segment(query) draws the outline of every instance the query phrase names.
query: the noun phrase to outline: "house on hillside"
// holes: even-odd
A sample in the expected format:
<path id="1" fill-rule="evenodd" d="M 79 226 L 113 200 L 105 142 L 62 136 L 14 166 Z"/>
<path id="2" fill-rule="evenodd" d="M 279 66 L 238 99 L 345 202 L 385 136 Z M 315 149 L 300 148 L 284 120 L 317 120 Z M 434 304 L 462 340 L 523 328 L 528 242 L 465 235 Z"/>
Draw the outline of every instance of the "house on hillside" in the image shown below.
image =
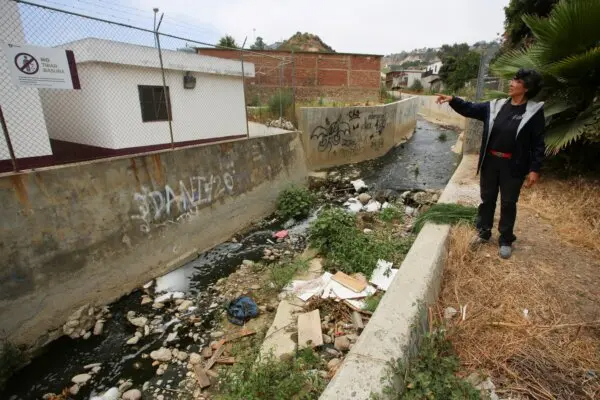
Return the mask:
<path id="1" fill-rule="evenodd" d="M 266 104 L 269 98 L 277 93 L 281 87 L 290 89 L 294 87 L 295 99 L 301 101 L 312 101 L 321 97 L 331 100 L 348 102 L 365 101 L 379 101 L 381 80 L 380 73 L 382 55 L 359 54 L 349 53 L 334 53 L 299 51 L 271 50 L 258 50 L 243 54 L 243 59 L 254 64 L 256 72 L 254 78 L 246 79 L 247 101 L 258 99 L 262 104 Z M 197 54 L 235 60 L 240 60 L 242 56 L 242 51 L 216 48 L 197 48 Z"/>
<path id="2" fill-rule="evenodd" d="M 428 71 L 435 75 L 439 75 L 439 71 L 443 64 L 441 61 L 439 61 L 429 65 L 426 67 L 426 71 Z"/>
<path id="3" fill-rule="evenodd" d="M 62 90 L 40 89 L 39 93 L 48 133 L 54 154 L 58 160 L 69 161 L 163 149 L 171 146 L 170 119 L 175 147 L 214 141 L 245 137 L 247 132 L 241 63 L 182 51 L 162 50 L 165 71 L 166 89 L 163 85 L 160 63 L 156 48 L 99 39 L 89 38 L 59 46 L 74 51 L 81 90 Z M 244 74 L 249 78 L 254 77 L 254 64 L 244 63 Z"/>
<path id="4" fill-rule="evenodd" d="M 389 72 L 387 72 L 385 81 L 386 83 L 386 87 L 390 90 L 401 88 L 409 88 L 413 85 L 416 80 L 421 80 L 424 71 L 418 70 L 403 69 L 396 65 L 392 65 Z"/>

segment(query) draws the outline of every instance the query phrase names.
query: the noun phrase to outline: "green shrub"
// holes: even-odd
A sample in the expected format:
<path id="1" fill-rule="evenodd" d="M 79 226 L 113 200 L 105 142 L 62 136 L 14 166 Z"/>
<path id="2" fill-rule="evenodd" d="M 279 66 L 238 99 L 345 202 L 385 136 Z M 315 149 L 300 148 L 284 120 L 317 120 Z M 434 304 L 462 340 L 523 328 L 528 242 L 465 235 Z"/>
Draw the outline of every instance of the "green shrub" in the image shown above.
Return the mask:
<path id="1" fill-rule="evenodd" d="M 279 89 L 278 92 L 273 95 L 269 98 L 268 104 L 270 113 L 275 117 L 279 118 L 281 112 L 283 112 L 283 116 L 288 115 L 293 107 L 294 103 L 294 99 L 293 92 L 288 89 Z"/>
<path id="2" fill-rule="evenodd" d="M 410 363 L 406 375 L 404 393 L 398 398 L 404 400 L 439 399 L 458 400 L 480 400 L 480 392 L 467 382 L 456 376 L 459 365 L 459 361 L 450 342 L 445 336 L 444 331 L 438 331 L 424 336 L 418 354 Z"/>
<path id="3" fill-rule="evenodd" d="M 383 209 L 379 215 L 379 217 L 382 221 L 386 222 L 390 222 L 395 220 L 402 223 L 404 214 L 403 213 L 398 207 L 394 206 L 390 206 L 384 209 Z"/>
<path id="4" fill-rule="evenodd" d="M 296 219 L 300 218 L 304 218 L 308 216 L 315 201 L 315 197 L 307 188 L 293 185 L 279 193 L 277 200 L 277 212 L 281 218 L 286 219 L 292 218 Z"/>
<path id="5" fill-rule="evenodd" d="M 419 91 L 423 90 L 423 86 L 421 80 L 417 79 L 416 79 L 411 86 L 410 89 L 414 91 Z"/>
<path id="6" fill-rule="evenodd" d="M 227 369 L 219 388 L 217 399 L 228 400 L 262 400 L 266 399 L 279 400 L 286 400 L 293 399 L 304 400 L 317 399 L 325 387 L 325 381 L 317 374 L 311 372 L 317 365 L 318 356 L 313 354 L 311 349 L 300 351 L 298 357 L 290 361 L 277 360 L 271 355 L 257 360 L 251 357 L 246 357 L 237 362 L 233 367 Z"/>
<path id="7" fill-rule="evenodd" d="M 355 215 L 348 213 L 339 207 L 336 207 L 323 210 L 318 217 L 311 225 L 309 231 L 311 246 L 325 252 L 329 251 L 336 241 L 339 236 L 343 236 L 345 232 L 353 229 L 356 225 L 356 220 Z"/>
<path id="8" fill-rule="evenodd" d="M 412 243 L 412 238 L 396 238 L 383 234 L 374 233 L 366 234 L 357 228 L 355 216 L 346 212 L 340 208 L 332 208 L 322 212 L 312 224 L 309 231 L 311 246 L 316 248 L 326 256 L 326 267 L 342 271 L 349 274 L 359 272 L 370 278 L 379 258 L 395 262 L 401 261 L 409 249 Z"/>
<path id="9" fill-rule="evenodd" d="M 453 204 L 439 203 L 434 205 L 429 209 L 418 216 L 415 222 L 414 231 L 418 233 L 427 222 L 431 222 L 435 224 L 455 224 L 461 222 L 465 222 L 470 224 L 474 224 L 477 213 L 477 209 L 476 207 Z"/>

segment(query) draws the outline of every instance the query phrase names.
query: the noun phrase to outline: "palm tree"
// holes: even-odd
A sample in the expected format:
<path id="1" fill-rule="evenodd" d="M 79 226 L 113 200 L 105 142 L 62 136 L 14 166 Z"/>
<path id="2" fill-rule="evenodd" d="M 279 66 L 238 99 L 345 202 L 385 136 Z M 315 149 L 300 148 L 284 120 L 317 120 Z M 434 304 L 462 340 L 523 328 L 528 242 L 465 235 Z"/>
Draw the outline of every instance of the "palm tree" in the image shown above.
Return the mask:
<path id="1" fill-rule="evenodd" d="M 539 97 L 546 101 L 545 113 L 548 127 L 545 139 L 548 153 L 555 154 L 570 144 L 581 139 L 600 143 L 600 27 L 600 0 L 561 0 L 555 7 L 547 18 L 527 15 L 522 18 L 533 33 L 534 41 L 532 45 L 524 49 L 510 51 L 500 57 L 491 67 L 495 75 L 511 79 L 519 68 L 530 68 L 538 70 L 544 77 L 544 88 Z"/>

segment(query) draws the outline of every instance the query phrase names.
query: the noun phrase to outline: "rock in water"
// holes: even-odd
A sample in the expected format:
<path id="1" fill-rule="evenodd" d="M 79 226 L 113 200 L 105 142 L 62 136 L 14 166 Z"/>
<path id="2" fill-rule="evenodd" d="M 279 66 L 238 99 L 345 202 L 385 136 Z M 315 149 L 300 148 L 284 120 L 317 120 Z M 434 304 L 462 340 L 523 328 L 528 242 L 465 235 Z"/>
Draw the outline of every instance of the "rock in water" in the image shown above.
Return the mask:
<path id="1" fill-rule="evenodd" d="M 104 322 L 103 320 L 97 320 L 94 326 L 93 333 L 93 334 L 97 336 L 102 334 L 104 326 Z"/>
<path id="2" fill-rule="evenodd" d="M 150 357 L 154 360 L 163 362 L 167 362 L 171 360 L 172 356 L 171 352 L 168 348 L 161 347 L 160 349 L 153 351 L 150 353 Z"/>
<path id="3" fill-rule="evenodd" d="M 183 351 L 179 351 L 176 357 L 181 361 L 185 361 L 188 357 L 188 355 L 187 353 Z"/>
<path id="4" fill-rule="evenodd" d="M 128 319 L 131 324 L 137 327 L 143 327 L 147 324 L 148 320 L 146 317 L 137 317 L 135 318 L 130 318 Z"/>
<path id="5" fill-rule="evenodd" d="M 341 336 L 336 338 L 335 337 L 334 345 L 335 349 L 336 349 L 340 351 L 345 351 L 349 350 L 351 344 L 349 339 L 345 336 Z"/>
<path id="6" fill-rule="evenodd" d="M 119 400 L 120 394 L 117 387 L 113 387 L 100 396 L 96 396 L 91 398 L 90 400 Z"/>
<path id="7" fill-rule="evenodd" d="M 142 397 L 142 393 L 137 389 L 132 389 L 123 393 L 122 399 L 125 400 L 140 400 Z"/>
<path id="8" fill-rule="evenodd" d="M 78 375 L 77 375 L 72 378 L 72 382 L 80 385 L 83 384 L 84 384 L 89 380 L 91 379 L 91 375 L 89 374 L 80 374 Z"/>
<path id="9" fill-rule="evenodd" d="M 134 336 L 127 340 L 126 344 L 130 345 L 134 345 L 138 343 L 139 339 L 139 337 L 138 336 Z"/>

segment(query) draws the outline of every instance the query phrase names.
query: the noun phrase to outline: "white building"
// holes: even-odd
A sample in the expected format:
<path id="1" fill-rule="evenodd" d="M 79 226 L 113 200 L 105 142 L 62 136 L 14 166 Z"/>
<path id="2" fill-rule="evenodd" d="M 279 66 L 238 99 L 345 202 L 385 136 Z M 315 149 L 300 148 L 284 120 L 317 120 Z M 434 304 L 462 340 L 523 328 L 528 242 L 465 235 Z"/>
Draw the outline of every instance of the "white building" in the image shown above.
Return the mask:
<path id="1" fill-rule="evenodd" d="M 52 152 L 41 105 L 38 89 L 27 87 L 18 87 L 13 84 L 8 66 L 8 60 L 0 45 L 0 105 L 6 126 L 16 158 L 35 160 L 42 163 L 45 158 L 51 158 Z M 20 20 L 18 3 L 6 0 L 0 0 L 0 42 L 19 44 L 24 43 L 24 34 Z M 2 167 L 0 171 L 11 170 L 9 148 L 1 127 L 0 130 L 0 163 Z"/>
<path id="2" fill-rule="evenodd" d="M 246 136 L 246 119 L 241 62 L 180 51 L 163 50 L 162 55 L 167 89 L 165 94 L 157 48 L 91 38 L 77 41 L 61 46 L 74 52 L 81 89 L 65 91 L 39 89 L 49 135 L 54 144 L 74 143 L 99 148 L 106 154 L 107 149 L 121 151 L 114 154 L 140 151 L 140 147 L 150 150 L 169 146 L 171 142 L 167 110 L 170 106 L 173 139 L 176 144 L 192 144 L 204 141 Z M 254 64 L 244 62 L 244 74 L 248 77 L 254 77 Z"/>
<path id="3" fill-rule="evenodd" d="M 439 74 L 439 71 L 443 64 L 441 61 L 437 61 L 439 62 L 436 62 L 427 66 L 426 70 L 431 72 L 435 75 Z"/>

